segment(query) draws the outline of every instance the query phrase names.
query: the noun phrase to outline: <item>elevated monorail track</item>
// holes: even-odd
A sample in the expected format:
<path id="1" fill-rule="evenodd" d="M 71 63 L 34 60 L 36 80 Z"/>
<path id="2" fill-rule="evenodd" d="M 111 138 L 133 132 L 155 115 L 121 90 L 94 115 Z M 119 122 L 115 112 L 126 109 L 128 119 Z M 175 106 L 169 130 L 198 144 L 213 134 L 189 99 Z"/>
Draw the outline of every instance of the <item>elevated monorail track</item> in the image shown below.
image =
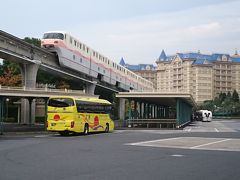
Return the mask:
<path id="1" fill-rule="evenodd" d="M 64 68 L 59 65 L 59 61 L 57 55 L 46 50 L 38 47 L 26 42 L 23 40 L 8 33 L 1 30 L 0 31 L 0 58 L 15 62 L 21 64 L 39 64 L 39 68 L 50 73 L 55 74 L 63 78 L 79 80 L 85 83 L 92 84 L 93 84 L 99 87 L 115 92 L 123 91 L 123 90 L 109 84 L 103 83 L 98 80 L 81 73 L 65 68 Z"/>

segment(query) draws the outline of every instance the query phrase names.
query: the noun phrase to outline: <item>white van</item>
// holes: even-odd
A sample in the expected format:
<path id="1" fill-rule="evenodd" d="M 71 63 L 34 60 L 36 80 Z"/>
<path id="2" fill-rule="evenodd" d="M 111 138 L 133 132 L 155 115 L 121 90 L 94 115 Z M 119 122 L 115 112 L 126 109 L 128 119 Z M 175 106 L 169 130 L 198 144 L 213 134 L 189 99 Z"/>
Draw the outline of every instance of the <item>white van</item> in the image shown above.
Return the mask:
<path id="1" fill-rule="evenodd" d="M 198 120 L 200 120 L 204 122 L 208 122 L 212 121 L 212 112 L 208 110 L 200 110 L 195 113 L 198 114 Z"/>

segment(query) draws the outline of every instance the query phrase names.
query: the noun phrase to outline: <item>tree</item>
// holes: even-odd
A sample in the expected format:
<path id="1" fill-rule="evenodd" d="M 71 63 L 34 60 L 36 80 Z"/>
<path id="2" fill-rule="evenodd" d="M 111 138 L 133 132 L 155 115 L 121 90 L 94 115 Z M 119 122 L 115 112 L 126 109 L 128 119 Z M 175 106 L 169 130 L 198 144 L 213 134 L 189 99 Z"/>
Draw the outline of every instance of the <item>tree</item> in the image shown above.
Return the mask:
<path id="1" fill-rule="evenodd" d="M 222 105 L 224 112 L 228 112 L 228 113 L 232 112 L 234 103 L 231 98 L 232 97 L 226 97 L 222 103 Z"/>
<path id="2" fill-rule="evenodd" d="M 214 105 L 219 106 L 221 105 L 221 101 L 219 97 L 215 97 L 214 100 Z"/>
<path id="3" fill-rule="evenodd" d="M 22 83 L 22 78 L 21 74 L 16 73 L 16 69 L 13 68 L 15 67 L 7 66 L 3 69 L 2 75 L 0 77 L 0 84 L 6 86 L 20 86 Z"/>
<path id="4" fill-rule="evenodd" d="M 4 60 L 2 66 L 0 66 L 0 84 L 6 86 L 18 86 L 22 84 L 22 80 L 20 68 L 18 64 L 14 62 L 9 62 L 11 61 Z M 27 42 L 37 46 L 40 47 L 40 39 L 34 38 L 25 37 L 24 40 Z"/>
<path id="5" fill-rule="evenodd" d="M 59 82 L 58 82 L 57 86 L 56 84 L 57 88 L 62 89 L 70 89 L 70 86 L 66 81 L 62 80 Z"/>
<path id="6" fill-rule="evenodd" d="M 202 108 L 202 109 L 206 109 L 212 111 L 214 111 L 214 105 L 215 105 L 213 100 L 208 100 L 204 101 Z"/>
<path id="7" fill-rule="evenodd" d="M 27 42 L 36 46 L 41 47 L 41 40 L 37 38 L 24 37 L 26 38 L 22 39 Z"/>
<path id="8" fill-rule="evenodd" d="M 227 95 L 225 94 L 227 93 L 222 93 L 222 91 L 219 95 L 220 102 L 222 103 L 225 99 Z"/>
<path id="9" fill-rule="evenodd" d="M 227 97 L 228 98 L 232 98 L 231 92 L 228 91 L 226 98 Z"/>
<path id="10" fill-rule="evenodd" d="M 11 70 L 13 74 L 13 75 L 17 75 L 21 73 L 19 65 L 16 63 L 5 60 L 3 60 L 3 63 L 0 67 L 0 75 L 3 75 L 6 70 L 11 69 Z"/>
<path id="11" fill-rule="evenodd" d="M 232 96 L 232 100 L 235 102 L 239 102 L 239 96 L 236 90 L 234 90 Z"/>
<path id="12" fill-rule="evenodd" d="M 232 93 L 230 92 L 229 91 L 226 96 L 226 93 L 220 93 L 218 97 L 215 97 L 213 101 L 204 101 L 204 102 L 201 107 L 198 108 L 203 109 L 207 109 L 212 111 L 216 113 L 227 115 L 239 115 L 240 111 L 240 107 L 239 96 L 236 90 L 235 89 Z"/>

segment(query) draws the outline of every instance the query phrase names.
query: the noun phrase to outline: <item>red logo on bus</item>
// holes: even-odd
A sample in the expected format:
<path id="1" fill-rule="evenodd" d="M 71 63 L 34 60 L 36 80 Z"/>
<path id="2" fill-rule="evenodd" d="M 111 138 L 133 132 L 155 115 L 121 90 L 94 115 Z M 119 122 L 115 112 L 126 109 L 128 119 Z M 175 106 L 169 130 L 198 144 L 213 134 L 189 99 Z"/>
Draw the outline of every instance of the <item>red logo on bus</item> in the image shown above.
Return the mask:
<path id="1" fill-rule="evenodd" d="M 95 116 L 94 121 L 94 127 L 95 127 L 99 125 L 99 120 L 98 116 Z"/>
<path id="2" fill-rule="evenodd" d="M 56 121 L 60 120 L 60 116 L 57 114 L 55 114 L 53 119 Z"/>

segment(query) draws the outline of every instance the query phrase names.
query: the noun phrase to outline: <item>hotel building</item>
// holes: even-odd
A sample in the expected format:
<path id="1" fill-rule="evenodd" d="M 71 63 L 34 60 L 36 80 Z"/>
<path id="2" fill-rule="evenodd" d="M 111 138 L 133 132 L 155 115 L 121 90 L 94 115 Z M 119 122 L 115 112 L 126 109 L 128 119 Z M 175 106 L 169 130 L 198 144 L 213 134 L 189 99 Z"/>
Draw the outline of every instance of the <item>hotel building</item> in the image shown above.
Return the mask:
<path id="1" fill-rule="evenodd" d="M 220 92 L 233 92 L 235 89 L 240 95 L 240 57 L 236 51 L 235 55 L 231 56 L 228 54 L 213 54 L 209 55 L 200 53 L 178 53 L 171 56 L 167 56 L 163 50 L 160 55 L 156 62 L 157 67 L 148 69 L 146 74 L 146 69 L 141 69 L 139 65 L 130 65 L 124 66 L 136 72 L 136 68 L 139 74 L 146 78 L 147 78 L 156 84 L 156 91 L 163 92 L 183 92 L 190 93 L 198 104 L 202 103 L 206 100 L 211 100 L 218 96 Z M 146 75 L 151 73 L 147 72 L 152 70 L 151 75 Z M 150 67 L 154 67 L 152 64 L 152 66 L 148 65 Z"/>

